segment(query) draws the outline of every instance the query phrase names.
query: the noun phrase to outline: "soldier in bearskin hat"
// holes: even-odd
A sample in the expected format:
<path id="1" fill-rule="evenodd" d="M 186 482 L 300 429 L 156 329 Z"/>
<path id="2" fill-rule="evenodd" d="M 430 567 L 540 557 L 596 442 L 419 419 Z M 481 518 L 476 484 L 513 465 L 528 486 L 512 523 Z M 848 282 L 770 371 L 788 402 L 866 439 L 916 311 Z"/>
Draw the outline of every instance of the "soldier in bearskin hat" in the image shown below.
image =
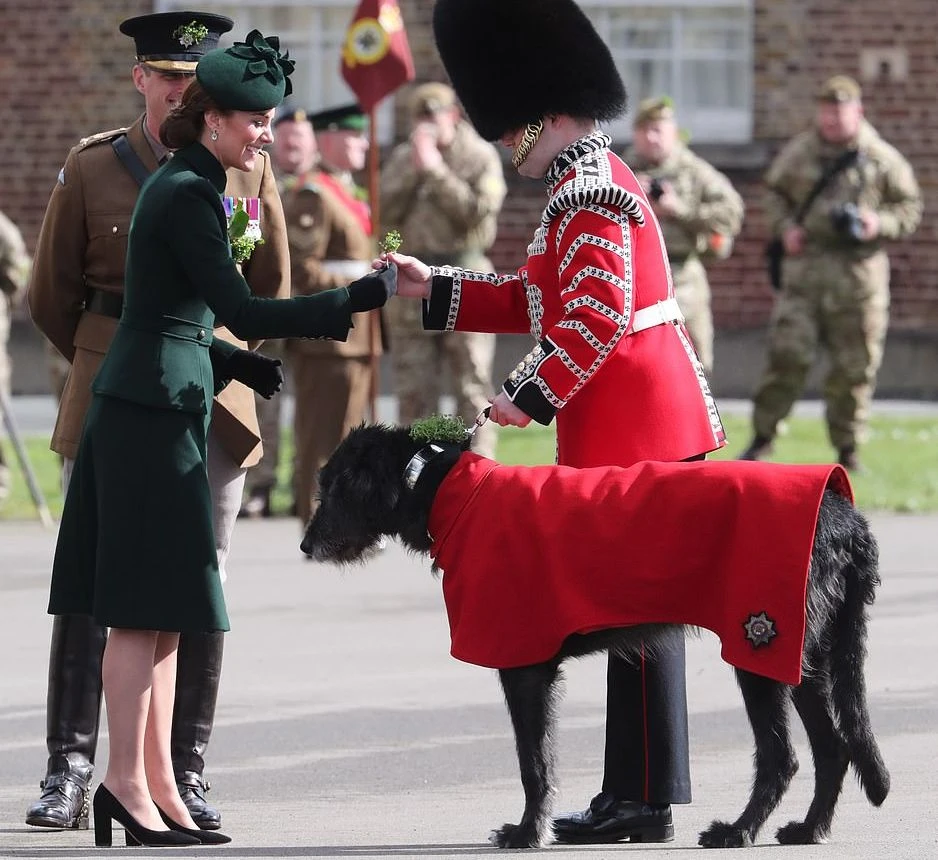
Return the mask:
<path id="1" fill-rule="evenodd" d="M 571 0 L 438 0 L 433 15 L 438 50 L 468 117 L 483 136 L 510 149 L 512 163 L 521 175 L 546 181 L 548 197 L 524 267 L 514 274 L 494 275 L 426 264 L 410 256 L 391 254 L 399 269 L 399 294 L 424 298 L 425 329 L 531 333 L 537 343 L 516 365 L 492 402 L 490 418 L 501 425 L 526 426 L 532 419 L 545 425 L 557 418 L 558 463 L 576 467 L 629 466 L 640 460 L 672 461 L 698 459 L 725 444 L 722 424 L 674 297 L 665 247 L 651 206 L 637 178 L 613 152 L 600 123 L 622 114 L 627 95 L 608 49 L 580 8 Z M 672 645 L 638 665 L 609 657 L 605 771 L 602 789 L 585 811 L 554 820 L 556 837 L 563 842 L 667 841 L 674 837 L 670 804 L 690 802 L 683 636 L 675 634 Z M 628 548 L 623 546 L 623 575 L 627 575 Z M 526 540 L 519 519 L 518 541 Z"/>

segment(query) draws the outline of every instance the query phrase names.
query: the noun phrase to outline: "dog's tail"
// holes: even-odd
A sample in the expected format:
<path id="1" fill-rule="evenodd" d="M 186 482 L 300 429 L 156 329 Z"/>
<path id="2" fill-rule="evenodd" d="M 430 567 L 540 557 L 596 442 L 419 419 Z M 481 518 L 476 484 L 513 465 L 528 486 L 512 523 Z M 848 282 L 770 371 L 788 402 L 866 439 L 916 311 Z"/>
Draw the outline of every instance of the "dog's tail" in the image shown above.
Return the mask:
<path id="1" fill-rule="evenodd" d="M 844 583 L 844 600 L 836 623 L 836 633 L 831 650 L 831 673 L 833 702 L 855 772 L 871 803 L 878 807 L 886 799 L 890 786 L 890 778 L 873 733 L 867 703 L 864 669 L 867 635 L 867 607 L 874 602 L 876 587 L 880 584 L 877 543 L 864 517 L 854 509 L 855 527 L 850 530 L 852 538 L 848 551 L 848 561 L 843 569 Z"/>

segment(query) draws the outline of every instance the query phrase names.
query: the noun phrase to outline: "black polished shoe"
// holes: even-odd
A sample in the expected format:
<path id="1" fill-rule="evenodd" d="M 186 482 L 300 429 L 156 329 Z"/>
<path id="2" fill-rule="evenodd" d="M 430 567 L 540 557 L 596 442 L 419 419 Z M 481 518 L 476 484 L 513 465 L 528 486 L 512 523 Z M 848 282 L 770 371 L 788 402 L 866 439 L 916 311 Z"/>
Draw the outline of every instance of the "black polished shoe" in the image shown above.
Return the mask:
<path id="1" fill-rule="evenodd" d="M 27 809 L 26 824 L 31 826 L 61 829 L 87 830 L 89 826 L 89 794 L 93 765 L 87 762 L 72 761 L 64 755 L 53 760 L 53 768 L 40 783 L 41 797 Z"/>
<path id="2" fill-rule="evenodd" d="M 571 844 L 590 844 L 627 842 L 668 842 L 674 839 L 674 830 L 670 805 L 653 805 L 632 801 L 618 801 L 610 794 L 602 792 L 591 801 L 587 810 L 553 819 L 556 842 Z"/>
<path id="3" fill-rule="evenodd" d="M 215 808 L 207 803 L 205 799 L 205 793 L 210 790 L 211 786 L 201 775 L 193 771 L 187 771 L 181 775 L 177 774 L 177 789 L 193 820 L 201 830 L 218 830 L 221 825 L 221 813 Z"/>

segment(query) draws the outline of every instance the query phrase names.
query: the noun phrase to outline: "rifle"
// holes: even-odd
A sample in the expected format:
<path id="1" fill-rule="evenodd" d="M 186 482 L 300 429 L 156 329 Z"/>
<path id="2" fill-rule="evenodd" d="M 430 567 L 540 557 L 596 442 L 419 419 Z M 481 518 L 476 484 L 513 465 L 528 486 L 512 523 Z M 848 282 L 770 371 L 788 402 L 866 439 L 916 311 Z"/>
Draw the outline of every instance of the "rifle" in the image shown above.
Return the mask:
<path id="1" fill-rule="evenodd" d="M 14 448 L 40 519 L 44 527 L 51 529 L 55 524 L 28 458 L 27 453 L 13 416 L 12 409 L 9 399 L 4 391 L 0 390 L 0 414 Z"/>

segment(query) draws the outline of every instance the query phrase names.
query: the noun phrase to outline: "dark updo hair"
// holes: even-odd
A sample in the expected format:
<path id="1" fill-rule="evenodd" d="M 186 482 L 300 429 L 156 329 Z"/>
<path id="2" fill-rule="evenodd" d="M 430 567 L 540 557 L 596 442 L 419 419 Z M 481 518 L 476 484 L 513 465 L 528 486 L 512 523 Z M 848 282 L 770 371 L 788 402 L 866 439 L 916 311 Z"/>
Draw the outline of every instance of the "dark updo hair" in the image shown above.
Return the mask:
<path id="1" fill-rule="evenodd" d="M 194 76 L 183 93 L 180 103 L 163 122 L 159 131 L 160 141 L 171 150 L 183 148 L 199 139 L 205 124 L 205 113 L 213 110 L 227 116 L 232 111 L 221 108 L 211 97 Z"/>

